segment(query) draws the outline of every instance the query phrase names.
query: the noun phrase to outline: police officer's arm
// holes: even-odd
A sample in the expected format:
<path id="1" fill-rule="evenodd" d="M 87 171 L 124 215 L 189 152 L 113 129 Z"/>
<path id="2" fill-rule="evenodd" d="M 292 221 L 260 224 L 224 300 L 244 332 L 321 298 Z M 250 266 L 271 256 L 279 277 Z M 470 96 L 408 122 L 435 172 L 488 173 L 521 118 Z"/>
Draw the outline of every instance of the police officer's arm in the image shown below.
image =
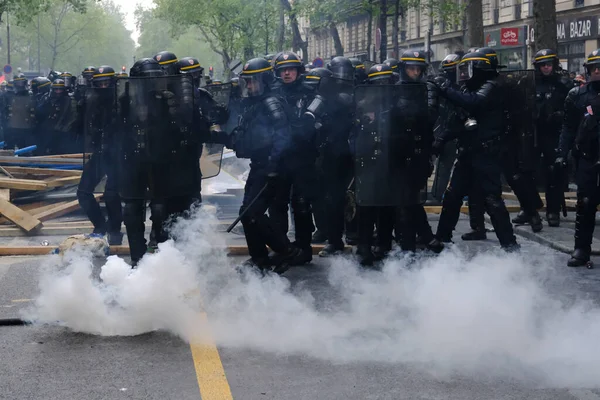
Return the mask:
<path id="1" fill-rule="evenodd" d="M 288 148 L 290 144 L 291 134 L 291 128 L 282 103 L 276 97 L 268 97 L 263 101 L 273 130 L 272 146 L 269 163 L 270 163 L 269 168 L 272 172 L 276 172 L 281 160 L 282 155 Z"/>
<path id="2" fill-rule="evenodd" d="M 579 93 L 579 88 L 577 87 L 570 90 L 565 100 L 564 107 L 564 117 L 559 142 L 559 149 L 558 156 L 566 160 L 567 155 L 573 144 L 580 121 L 581 117 L 578 112 L 576 106 L 576 100 Z"/>
<path id="3" fill-rule="evenodd" d="M 429 121 L 432 127 L 433 127 L 438 119 L 439 115 L 439 96 L 440 92 L 436 85 L 430 82 L 427 82 L 428 98 L 428 107 Z"/>
<path id="4" fill-rule="evenodd" d="M 494 95 L 495 85 L 491 82 L 487 81 L 476 92 L 461 92 L 452 87 L 448 87 L 445 92 L 447 98 L 454 103 L 469 112 L 473 112 L 480 109 L 484 109 L 490 105 L 494 101 L 493 97 Z"/>

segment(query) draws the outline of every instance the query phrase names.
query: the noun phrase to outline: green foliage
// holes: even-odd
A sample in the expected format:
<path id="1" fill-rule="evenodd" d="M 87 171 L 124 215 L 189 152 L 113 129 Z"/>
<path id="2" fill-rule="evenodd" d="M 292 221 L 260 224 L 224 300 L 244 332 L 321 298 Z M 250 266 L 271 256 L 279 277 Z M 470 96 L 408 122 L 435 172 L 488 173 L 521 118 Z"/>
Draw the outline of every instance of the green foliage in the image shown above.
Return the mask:
<path id="1" fill-rule="evenodd" d="M 30 22 L 40 13 L 49 10 L 56 3 L 52 0 L 4 0 L 0 2 L 0 15 L 2 15 L 3 21 L 6 21 L 6 16 L 5 11 L 10 13 L 9 19 L 12 23 L 17 22 L 20 24 L 26 24 Z M 68 0 L 68 2 L 77 12 L 85 12 L 87 7 L 87 0 Z"/>
<path id="2" fill-rule="evenodd" d="M 215 76 L 220 78 L 223 73 L 222 63 L 219 55 L 212 51 L 197 27 L 191 27 L 184 31 L 180 30 L 174 31 L 167 22 L 157 18 L 151 10 L 146 10 L 139 8 L 135 12 L 136 18 L 136 23 L 140 33 L 138 40 L 139 45 L 135 52 L 136 58 L 152 57 L 157 53 L 164 50 L 171 51 L 180 58 L 189 56 L 197 58 L 205 69 L 205 73 L 208 74 L 208 66 L 215 66 Z"/>
<path id="3" fill-rule="evenodd" d="M 130 67 L 135 44 L 130 36 L 131 32 L 125 28 L 124 18 L 118 7 L 108 0 L 98 3 L 90 0 L 85 4 L 87 12 L 83 13 L 70 2 L 55 1 L 43 12 L 39 14 L 39 29 L 38 25 L 38 17 L 20 25 L 11 25 L 11 63 L 15 69 L 20 67 L 24 70 L 38 70 L 38 31 L 42 71 L 45 75 L 52 68 L 59 71 L 67 71 L 78 75 L 86 65 L 111 65 L 117 70 L 124 65 Z M 4 50 L 0 56 L 0 63 L 7 63 L 7 54 Z M 0 35 L 1 42 L 6 44 L 6 30 L 1 30 Z"/>
<path id="4" fill-rule="evenodd" d="M 196 27 L 212 50 L 221 56 L 224 65 L 235 59 L 247 59 L 278 50 L 274 48 L 278 16 L 277 12 L 278 0 L 155 0 L 156 6 L 156 16 L 169 23 L 173 33 L 184 31 L 191 26 Z"/>

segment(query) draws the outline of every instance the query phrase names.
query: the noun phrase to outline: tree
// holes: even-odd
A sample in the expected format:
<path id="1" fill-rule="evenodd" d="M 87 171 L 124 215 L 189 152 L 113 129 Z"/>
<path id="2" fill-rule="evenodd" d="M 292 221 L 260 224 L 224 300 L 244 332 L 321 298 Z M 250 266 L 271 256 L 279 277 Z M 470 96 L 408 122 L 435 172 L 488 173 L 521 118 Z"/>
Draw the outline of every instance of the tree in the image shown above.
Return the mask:
<path id="1" fill-rule="evenodd" d="M 15 21 L 21 24 L 32 22 L 34 17 L 38 15 L 41 12 L 48 10 L 54 4 L 53 0 L 4 0 L 0 2 L 0 14 L 5 22 L 8 13 L 15 18 Z M 87 5 L 87 0 L 70 0 L 67 2 L 79 12 L 85 12 Z"/>
<path id="2" fill-rule="evenodd" d="M 37 68 L 39 62 L 44 73 L 52 69 L 77 73 L 87 65 L 111 65 L 116 69 L 121 66 L 131 64 L 131 56 L 134 50 L 134 43 L 130 36 L 131 32 L 125 28 L 124 18 L 117 6 L 107 0 L 100 3 L 90 2 L 86 4 L 86 12 L 82 13 L 73 8 L 71 3 L 56 1 L 49 5 L 49 9 L 39 15 L 39 30 L 37 19 L 14 26 L 11 30 L 11 62 L 14 66 L 29 69 Z M 0 54 L 0 62 L 6 62 L 6 54 Z M 42 60 L 38 60 L 38 31 L 40 44 L 39 53 Z M 0 37 L 4 40 L 4 32 L 0 30 Z"/>
<path id="3" fill-rule="evenodd" d="M 273 33 L 273 21 L 277 21 L 277 0 L 265 0 L 250 2 L 243 0 L 154 0 L 157 6 L 155 10 L 156 16 L 168 22 L 175 33 L 179 31 L 185 31 L 190 25 L 197 27 L 212 50 L 221 56 L 224 70 L 228 70 L 232 61 L 239 58 L 248 59 L 262 54 L 264 50 L 274 49 L 276 37 Z"/>
<path id="4" fill-rule="evenodd" d="M 202 66 L 206 69 L 210 66 L 219 66 L 221 63 L 220 56 L 210 49 L 210 47 L 203 38 L 199 29 L 195 27 L 190 27 L 186 31 L 174 33 L 167 22 L 156 17 L 153 11 L 143 9 L 138 7 L 135 12 L 136 18 L 136 23 L 140 33 L 138 40 L 139 45 L 135 53 L 137 58 L 151 57 L 161 51 L 166 50 L 171 51 L 180 58 L 188 56 L 198 58 Z M 219 67 L 214 69 L 217 75 L 223 75 L 223 67 Z"/>
<path id="5" fill-rule="evenodd" d="M 556 27 L 556 5 L 554 0 L 533 0 L 534 34 L 535 32 L 534 43 L 534 48 L 536 52 L 542 49 L 548 48 L 557 51 L 558 45 Z"/>
<path id="6" fill-rule="evenodd" d="M 465 48 L 474 47 L 482 47 L 484 43 L 482 0 L 469 0 L 466 10 L 466 21 L 467 29 L 465 41 Z"/>

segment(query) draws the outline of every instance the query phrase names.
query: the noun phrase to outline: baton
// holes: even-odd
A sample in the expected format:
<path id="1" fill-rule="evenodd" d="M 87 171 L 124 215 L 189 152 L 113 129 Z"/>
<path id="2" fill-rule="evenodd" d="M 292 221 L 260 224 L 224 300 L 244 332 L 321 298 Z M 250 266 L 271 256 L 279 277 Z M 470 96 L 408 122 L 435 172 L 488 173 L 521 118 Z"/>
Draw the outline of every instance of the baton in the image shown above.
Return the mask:
<path id="1" fill-rule="evenodd" d="M 267 188 L 269 186 L 269 182 L 267 182 L 246 208 L 235 220 L 227 229 L 226 232 L 230 234 L 231 231 L 239 222 L 246 214 L 248 211 L 258 199 Z"/>

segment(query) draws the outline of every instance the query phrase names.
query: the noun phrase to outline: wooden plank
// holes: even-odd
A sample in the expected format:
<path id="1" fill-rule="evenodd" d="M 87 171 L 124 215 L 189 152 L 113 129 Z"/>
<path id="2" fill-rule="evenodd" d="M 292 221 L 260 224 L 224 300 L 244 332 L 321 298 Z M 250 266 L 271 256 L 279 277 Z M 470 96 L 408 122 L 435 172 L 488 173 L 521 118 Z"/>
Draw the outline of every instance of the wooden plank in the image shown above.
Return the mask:
<path id="1" fill-rule="evenodd" d="M 83 165 L 83 159 L 67 158 L 56 158 L 42 157 L 38 158 L 30 157 L 22 157 L 0 156 L 0 163 L 5 164 L 40 164 L 49 165 L 58 164 L 63 165 L 67 164 L 72 165 Z"/>
<path id="2" fill-rule="evenodd" d="M 37 180 L 18 179 L 4 178 L 0 178 L 0 188 L 12 189 L 33 190 L 43 190 L 47 189 L 47 185 L 45 182 Z"/>
<path id="3" fill-rule="evenodd" d="M 63 186 L 74 184 L 78 184 L 81 180 L 81 176 L 71 176 L 67 177 L 64 177 L 46 181 L 48 188 L 51 188 Z"/>
<path id="4" fill-rule="evenodd" d="M 38 219 L 34 217 L 30 214 L 22 210 L 8 201 L 0 198 L 0 213 L 27 232 L 30 232 L 42 226 L 42 222 Z"/>
<path id="5" fill-rule="evenodd" d="M 65 215 L 76 210 L 80 208 L 78 200 L 73 200 L 44 211 L 36 214 L 33 216 L 41 221 L 46 221 L 50 219 Z M 96 199 L 100 198 L 103 194 L 94 194 L 94 198 Z"/>
<path id="6" fill-rule="evenodd" d="M 62 159 L 77 158 L 82 159 L 84 154 L 84 153 L 74 153 L 72 154 L 59 154 L 55 155 L 35 156 L 28 157 L 31 158 L 39 159 L 42 158 L 53 158 Z M 85 152 L 86 157 L 88 157 L 92 154 L 90 153 L 86 153 Z"/>
<path id="7" fill-rule="evenodd" d="M 78 170 L 67 170 L 47 168 L 26 167 L 12 166 L 6 166 L 5 169 L 9 172 L 14 173 L 18 173 L 40 175 L 48 175 L 61 177 L 80 176 L 82 175 L 82 171 Z"/>
<path id="8" fill-rule="evenodd" d="M 10 189 L 0 189 L 0 199 L 3 199 L 7 201 L 10 201 Z"/>

